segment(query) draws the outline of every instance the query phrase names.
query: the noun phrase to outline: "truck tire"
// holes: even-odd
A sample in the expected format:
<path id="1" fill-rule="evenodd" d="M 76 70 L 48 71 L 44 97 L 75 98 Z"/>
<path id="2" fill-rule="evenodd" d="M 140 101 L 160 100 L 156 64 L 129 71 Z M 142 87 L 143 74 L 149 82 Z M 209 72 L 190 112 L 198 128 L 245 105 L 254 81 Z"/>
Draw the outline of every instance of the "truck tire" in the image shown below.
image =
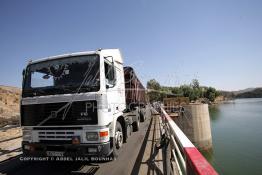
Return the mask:
<path id="1" fill-rule="evenodd" d="M 123 129 L 119 121 L 117 121 L 116 124 L 115 132 L 115 136 L 113 140 L 113 157 L 116 158 L 117 158 L 122 147 L 124 140 Z"/>
<path id="2" fill-rule="evenodd" d="M 131 136 L 132 132 L 132 125 L 128 125 L 126 131 L 126 138 L 125 143 L 126 143 L 128 138 Z"/>
<path id="3" fill-rule="evenodd" d="M 140 117 L 140 122 L 144 122 L 145 120 L 145 116 L 142 110 L 141 109 L 139 113 Z"/>
<path id="4" fill-rule="evenodd" d="M 133 122 L 132 124 L 133 130 L 134 132 L 139 131 L 140 121 L 140 117 L 138 117 L 137 121 Z"/>

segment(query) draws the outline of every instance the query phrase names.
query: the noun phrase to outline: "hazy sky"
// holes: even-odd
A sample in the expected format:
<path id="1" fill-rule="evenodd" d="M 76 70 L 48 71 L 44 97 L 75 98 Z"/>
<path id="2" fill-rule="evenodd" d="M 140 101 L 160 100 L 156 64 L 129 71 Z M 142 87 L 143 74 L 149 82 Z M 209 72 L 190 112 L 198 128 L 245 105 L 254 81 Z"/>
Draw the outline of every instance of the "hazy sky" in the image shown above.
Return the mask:
<path id="1" fill-rule="evenodd" d="M 81 51 L 92 50 L 99 48 L 121 48 L 127 66 L 132 64 L 144 83 L 149 79 L 154 78 L 164 85 L 179 85 L 190 82 L 194 78 L 199 79 L 200 84 L 226 90 L 235 90 L 250 87 L 262 86 L 262 0 L 163 0 L 159 1 L 145 0 L 94 1 L 82 0 L 52 1 L 0 0 L 0 7 L 0 84 L 21 87 L 21 73 L 28 60 L 66 53 Z"/>

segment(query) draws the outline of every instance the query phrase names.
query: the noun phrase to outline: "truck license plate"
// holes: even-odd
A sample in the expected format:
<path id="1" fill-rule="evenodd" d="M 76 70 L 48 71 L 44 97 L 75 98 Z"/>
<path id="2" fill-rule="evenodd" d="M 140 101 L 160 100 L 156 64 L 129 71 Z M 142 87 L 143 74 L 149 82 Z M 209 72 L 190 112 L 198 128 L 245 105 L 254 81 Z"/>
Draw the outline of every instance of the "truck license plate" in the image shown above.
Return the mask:
<path id="1" fill-rule="evenodd" d="M 64 155 L 64 152 L 50 151 L 45 152 L 47 153 L 47 157 L 48 156 L 60 157 Z"/>

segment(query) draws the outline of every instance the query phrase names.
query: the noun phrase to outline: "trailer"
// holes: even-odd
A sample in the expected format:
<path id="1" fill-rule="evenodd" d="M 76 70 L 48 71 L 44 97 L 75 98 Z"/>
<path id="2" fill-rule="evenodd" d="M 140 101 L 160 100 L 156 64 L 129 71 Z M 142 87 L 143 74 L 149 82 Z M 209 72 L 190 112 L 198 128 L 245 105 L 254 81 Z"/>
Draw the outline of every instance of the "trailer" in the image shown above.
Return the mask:
<path id="1" fill-rule="evenodd" d="M 146 96 L 145 89 L 143 85 L 140 81 L 135 73 L 133 68 L 131 67 L 124 67 L 125 86 L 126 101 L 127 109 L 134 109 L 136 106 L 139 110 L 139 118 L 142 123 L 145 119 L 145 114 L 144 116 L 145 111 L 144 111 L 146 103 Z"/>
<path id="2" fill-rule="evenodd" d="M 60 156 L 79 157 L 103 157 L 110 156 L 114 158 L 118 156 L 123 145 L 128 139 L 131 133 L 139 130 L 139 123 L 145 121 L 145 89 L 132 68 L 123 66 L 123 59 L 119 49 L 100 49 L 95 51 L 74 53 L 55 56 L 29 62 L 23 72 L 22 98 L 21 101 L 21 124 L 23 132 L 22 150 L 25 155 L 30 156 L 47 156 L 56 157 Z"/>

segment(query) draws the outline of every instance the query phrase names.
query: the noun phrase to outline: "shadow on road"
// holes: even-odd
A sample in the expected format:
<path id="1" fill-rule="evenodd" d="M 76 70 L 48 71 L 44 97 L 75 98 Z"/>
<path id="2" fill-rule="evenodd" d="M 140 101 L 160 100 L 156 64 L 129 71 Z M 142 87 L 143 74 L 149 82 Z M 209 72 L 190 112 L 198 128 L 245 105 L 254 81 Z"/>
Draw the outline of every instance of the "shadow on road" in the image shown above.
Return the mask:
<path id="1" fill-rule="evenodd" d="M 131 173 L 131 175 L 135 175 L 139 174 L 139 171 L 143 157 L 146 147 L 150 131 L 153 120 L 153 119 L 152 117 L 149 125 L 145 136 L 139 152 L 139 153 L 135 162 L 135 164 Z"/>
<path id="2" fill-rule="evenodd" d="M 99 168 L 100 167 L 96 165 L 91 163 L 75 162 L 23 162 L 19 160 L 19 157 L 17 157 L 7 161 L 1 163 L 0 166 L 0 173 L 10 175 L 28 175 L 32 174 L 43 175 L 51 175 L 55 174 L 55 175 L 76 174 L 83 174 L 90 175 L 95 174 L 95 173 Z"/>

